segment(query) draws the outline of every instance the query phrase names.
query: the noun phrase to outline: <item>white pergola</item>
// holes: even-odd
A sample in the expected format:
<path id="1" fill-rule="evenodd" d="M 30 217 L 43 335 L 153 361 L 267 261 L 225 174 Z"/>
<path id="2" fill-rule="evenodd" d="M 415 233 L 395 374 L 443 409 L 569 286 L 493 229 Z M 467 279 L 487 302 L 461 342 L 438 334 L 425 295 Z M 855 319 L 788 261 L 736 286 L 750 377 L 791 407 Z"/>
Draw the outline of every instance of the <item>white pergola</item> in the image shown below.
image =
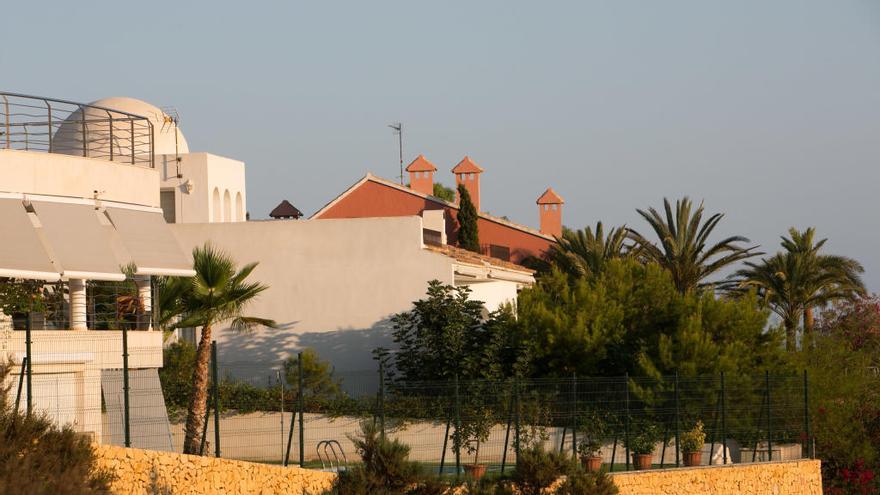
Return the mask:
<path id="1" fill-rule="evenodd" d="M 95 200 L 4 193 L 0 198 L 0 224 L 3 230 L 3 239 L 0 243 L 0 276 L 49 281 L 69 281 L 69 321 L 72 330 L 86 330 L 86 280 L 122 281 L 126 278 L 123 267 L 133 267 L 138 292 L 145 311 L 152 311 L 151 276 L 193 276 L 192 264 L 188 255 L 182 250 L 165 222 L 161 209 Z"/>

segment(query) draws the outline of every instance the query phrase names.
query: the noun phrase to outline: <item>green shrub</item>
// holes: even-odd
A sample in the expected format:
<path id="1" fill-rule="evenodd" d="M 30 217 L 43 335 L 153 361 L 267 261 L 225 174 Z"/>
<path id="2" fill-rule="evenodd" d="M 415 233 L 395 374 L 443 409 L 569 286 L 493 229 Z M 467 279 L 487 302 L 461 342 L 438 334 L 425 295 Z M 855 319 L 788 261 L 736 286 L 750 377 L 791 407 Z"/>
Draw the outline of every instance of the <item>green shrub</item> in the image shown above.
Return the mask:
<path id="1" fill-rule="evenodd" d="M 521 451 L 516 467 L 510 478 L 522 495 L 541 495 L 542 491 L 551 485 L 563 476 L 568 476 L 578 473 L 580 469 L 574 459 L 569 456 L 567 452 L 545 451 L 540 445 L 536 445 Z"/>
<path id="2" fill-rule="evenodd" d="M 633 434 L 631 434 L 628 444 L 631 453 L 636 454 L 652 454 L 657 442 L 661 441 L 661 435 L 657 426 L 649 423 L 637 424 Z"/>
<path id="3" fill-rule="evenodd" d="M 594 473 L 587 473 L 580 471 L 569 475 L 566 479 L 555 491 L 553 495 L 614 495 L 618 494 L 618 489 L 614 484 L 612 478 L 604 472 Z"/>
<path id="4" fill-rule="evenodd" d="M 363 463 L 340 473 L 330 494 L 338 495 L 439 495 L 445 492 L 448 487 L 437 480 L 429 478 L 418 464 L 408 460 L 410 447 L 396 440 L 390 440 L 382 436 L 374 421 L 364 421 L 361 425 L 361 436 L 351 438 Z"/>
<path id="5" fill-rule="evenodd" d="M 698 420 L 692 429 L 683 433 L 680 439 L 681 450 L 684 452 L 697 452 L 701 451 L 705 443 L 705 439 L 706 435 L 703 428 L 703 423 Z"/>
<path id="6" fill-rule="evenodd" d="M 0 441 L 0 493 L 7 495 L 76 495 L 109 493 L 109 484 L 112 479 L 111 473 L 96 470 L 94 451 L 88 439 L 75 433 L 70 427 L 58 428 L 44 414 L 34 414 L 27 416 L 13 410 L 8 401 L 9 388 L 0 388 L 0 430 L 2 434 Z M 4 383 L 9 373 L 9 365 L 0 364 L 0 384 Z"/>

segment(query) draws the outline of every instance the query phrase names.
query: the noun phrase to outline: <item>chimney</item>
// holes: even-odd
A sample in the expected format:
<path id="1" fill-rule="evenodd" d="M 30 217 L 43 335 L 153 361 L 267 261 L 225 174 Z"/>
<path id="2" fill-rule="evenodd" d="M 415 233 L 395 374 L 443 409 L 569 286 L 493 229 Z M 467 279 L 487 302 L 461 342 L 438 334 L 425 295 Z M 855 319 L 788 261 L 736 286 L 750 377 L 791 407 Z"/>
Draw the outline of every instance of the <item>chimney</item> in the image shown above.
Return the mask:
<path id="1" fill-rule="evenodd" d="M 546 235 L 561 237 L 562 233 L 562 207 L 564 200 L 549 187 L 536 201 L 539 207 L 540 227 L 540 232 Z"/>
<path id="2" fill-rule="evenodd" d="M 452 170 L 456 178 L 456 185 L 463 184 L 468 191 L 470 195 L 477 212 L 481 212 L 480 197 L 480 174 L 484 171 L 466 155 Z M 456 203 L 460 199 L 456 198 Z"/>
<path id="3" fill-rule="evenodd" d="M 409 173 L 410 183 L 410 188 L 417 192 L 429 195 L 433 195 L 433 175 L 437 168 L 421 154 L 408 165 L 406 169 Z"/>

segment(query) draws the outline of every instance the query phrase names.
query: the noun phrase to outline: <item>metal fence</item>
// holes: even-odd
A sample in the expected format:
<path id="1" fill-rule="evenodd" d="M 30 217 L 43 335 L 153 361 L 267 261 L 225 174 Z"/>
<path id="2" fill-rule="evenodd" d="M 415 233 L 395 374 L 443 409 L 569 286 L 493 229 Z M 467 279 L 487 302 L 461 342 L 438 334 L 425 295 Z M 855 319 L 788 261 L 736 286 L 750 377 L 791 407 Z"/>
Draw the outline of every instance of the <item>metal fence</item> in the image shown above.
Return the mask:
<path id="1" fill-rule="evenodd" d="M 239 459 L 326 468 L 358 460 L 351 438 L 359 433 L 362 420 L 376 421 L 387 435 L 411 446 L 410 458 L 425 464 L 440 473 L 454 473 L 476 458 L 498 472 L 512 468 L 520 448 L 536 444 L 577 454 L 578 446 L 588 439 L 598 439 L 602 457 L 611 470 L 631 470 L 631 446 L 644 437 L 653 445 L 653 462 L 659 467 L 671 467 L 683 464 L 680 437 L 700 421 L 707 436 L 701 463 L 717 464 L 798 459 L 812 454 L 807 374 L 782 376 L 765 373 L 752 376 L 638 377 L 538 379 L 404 383 L 388 381 L 380 370 L 335 373 L 332 381 L 318 384 L 298 380 L 296 355 L 274 366 L 263 363 L 212 363 L 218 378 L 211 386 L 204 453 Z M 176 450 L 182 445 L 184 413 L 183 396 L 171 397 L 165 389 Z M 467 434 L 480 429 L 482 434 Z"/>
<path id="2" fill-rule="evenodd" d="M 385 435 L 411 446 L 410 457 L 443 475 L 452 475 L 477 459 L 492 471 L 506 471 L 516 464 L 520 449 L 533 444 L 574 453 L 585 440 L 597 440 L 603 460 L 611 471 L 632 469 L 632 450 L 637 443 L 649 442 L 656 468 L 682 465 L 681 436 L 701 421 L 706 434 L 702 465 L 798 459 L 812 455 L 807 374 L 781 376 L 768 373 L 747 376 L 581 377 L 506 380 L 496 382 L 463 380 L 410 383 L 388 380 L 382 370 L 334 373 L 332 380 L 318 381 L 300 372 L 298 355 L 277 363 L 218 363 L 215 343 L 212 350 L 208 404 L 200 437 L 201 454 L 251 461 L 329 469 L 358 460 L 351 438 L 359 433 L 362 420 L 377 421 Z M 100 443 L 182 452 L 192 369 L 178 370 L 180 377 L 163 376 L 161 381 L 155 368 L 143 367 L 144 355 L 155 350 L 131 345 L 131 337 L 155 332 L 122 332 L 123 342 L 106 340 L 103 361 L 121 357 L 118 369 L 33 375 L 28 364 L 58 350 L 59 342 L 40 342 L 32 349 L 29 343 L 9 378 L 11 401 L 22 410 L 43 411 L 58 422 L 72 424 L 78 431 L 91 432 Z M 78 345 L 71 334 L 69 347 Z M 100 336 L 111 332 L 89 332 Z"/>
<path id="3" fill-rule="evenodd" d="M 154 167 L 154 132 L 153 125 L 147 116 L 142 116 L 107 108 L 62 100 L 5 92 L 0 92 L 0 149 L 35 151 L 81 156 L 150 167 Z"/>

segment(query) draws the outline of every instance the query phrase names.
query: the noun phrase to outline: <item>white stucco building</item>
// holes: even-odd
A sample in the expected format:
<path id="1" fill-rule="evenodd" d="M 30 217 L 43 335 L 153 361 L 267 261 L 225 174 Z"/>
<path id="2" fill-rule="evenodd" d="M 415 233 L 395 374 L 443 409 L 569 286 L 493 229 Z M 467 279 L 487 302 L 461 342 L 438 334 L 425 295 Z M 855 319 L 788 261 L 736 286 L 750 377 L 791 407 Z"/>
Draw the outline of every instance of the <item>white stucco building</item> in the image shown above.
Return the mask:
<path id="1" fill-rule="evenodd" d="M 217 333 L 221 363 L 264 363 L 270 368 L 302 348 L 313 347 L 340 370 L 373 368 L 371 352 L 377 346 L 390 347 L 389 318 L 423 297 L 429 280 L 471 287 L 474 298 L 484 301 L 487 313 L 516 298 L 517 290 L 534 282 L 532 272 L 520 266 L 446 246 L 443 211 L 425 211 L 423 216 L 325 220 L 286 220 L 248 221 L 245 165 L 240 161 L 203 152 L 191 152 L 175 117 L 151 104 L 129 98 L 105 98 L 86 105 L 0 93 L 0 201 L 4 222 L 16 221 L 15 228 L 29 236 L 30 245 L 11 243 L 0 245 L 0 276 L 66 281 L 71 295 L 65 297 L 68 328 L 55 328 L 38 336 L 45 341 L 45 356 L 57 354 L 58 341 L 71 351 L 46 361 L 47 371 L 64 359 L 80 383 L 92 382 L 91 405 L 64 408 L 78 411 L 91 410 L 92 417 L 76 419 L 83 429 L 101 435 L 94 412 L 102 371 L 117 369 L 118 334 L 102 332 L 99 344 L 90 333 L 68 333 L 68 329 L 86 330 L 90 323 L 83 301 L 89 301 L 86 280 L 123 280 L 120 266 L 135 262 L 145 308 L 150 307 L 149 275 L 191 275 L 189 252 L 209 241 L 229 253 L 238 263 L 260 262 L 252 278 L 270 286 L 249 308 L 249 314 L 276 320 L 282 327 L 237 334 L 221 327 Z M 132 331 L 132 345 L 139 346 L 137 366 L 152 369 L 161 366 L 161 333 Z M 0 350 L 19 358 L 24 339 L 18 330 L 7 329 L 0 340 Z M 14 108 L 30 103 L 40 118 L 22 122 Z M 177 335 L 192 338 L 193 332 L 179 331 Z"/>
<path id="2" fill-rule="evenodd" d="M 155 164 L 154 149 L 167 145 L 167 137 L 155 141 L 156 129 L 163 119 L 161 112 L 148 117 L 100 104 L 110 100 L 90 105 L 0 92 L 0 222 L 4 236 L 0 246 L 0 277 L 7 287 L 29 285 L 28 296 L 34 303 L 0 314 L 0 359 L 11 360 L 16 367 L 11 379 L 22 385 L 21 410 L 29 389 L 21 371 L 27 348 L 25 327 L 32 326 L 31 359 L 33 408 L 102 442 L 122 443 L 122 331 L 111 323 L 98 325 L 95 311 L 97 282 L 126 282 L 136 296 L 111 296 L 106 303 L 115 322 L 130 316 L 136 320 L 128 334 L 128 357 L 133 384 L 136 380 L 139 392 L 131 414 L 133 445 L 155 448 L 171 448 L 170 436 L 156 370 L 162 365 L 162 333 L 153 329 L 151 322 L 153 296 L 151 282 L 153 276 L 193 276 L 192 261 L 166 225 L 160 205 L 161 175 Z M 58 303 L 50 315 L 43 299 Z"/>

